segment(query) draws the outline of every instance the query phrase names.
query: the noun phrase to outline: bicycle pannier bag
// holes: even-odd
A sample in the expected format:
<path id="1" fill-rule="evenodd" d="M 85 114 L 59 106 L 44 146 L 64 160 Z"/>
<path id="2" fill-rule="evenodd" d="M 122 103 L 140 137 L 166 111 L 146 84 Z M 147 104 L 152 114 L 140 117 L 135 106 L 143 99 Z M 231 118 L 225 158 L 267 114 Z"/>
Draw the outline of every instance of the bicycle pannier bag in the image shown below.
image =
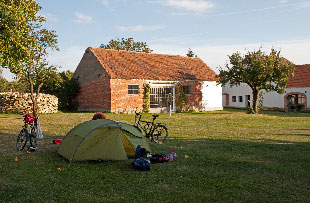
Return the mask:
<path id="1" fill-rule="evenodd" d="M 138 158 L 131 164 L 138 170 L 145 171 L 150 170 L 150 161 L 146 159 L 141 157 L 142 158 Z"/>

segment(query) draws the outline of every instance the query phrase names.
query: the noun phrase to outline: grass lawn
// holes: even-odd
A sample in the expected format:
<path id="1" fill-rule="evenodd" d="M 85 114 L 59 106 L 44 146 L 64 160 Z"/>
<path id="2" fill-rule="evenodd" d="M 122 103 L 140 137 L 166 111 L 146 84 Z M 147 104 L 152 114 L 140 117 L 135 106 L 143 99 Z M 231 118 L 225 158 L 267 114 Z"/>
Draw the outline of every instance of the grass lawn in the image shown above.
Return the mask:
<path id="1" fill-rule="evenodd" d="M 131 167 L 132 160 L 125 161 L 83 162 L 77 162 L 71 165 L 63 158 L 57 154 L 58 145 L 52 144 L 52 138 L 62 138 L 72 127 L 91 118 L 93 113 L 60 113 L 40 116 L 40 122 L 44 135 L 44 139 L 38 141 L 38 151 L 28 154 L 24 151 L 20 152 L 15 150 L 16 137 L 23 123 L 21 115 L 11 114 L 0 114 L 0 202 L 173 202 L 300 202 L 310 202 L 310 113 L 285 113 L 272 111 L 257 115 L 248 115 L 243 110 L 227 109 L 222 111 L 203 113 L 173 114 L 171 119 L 168 114 L 161 114 L 158 120 L 167 124 L 169 131 L 169 139 L 162 145 L 151 144 L 152 153 L 167 153 L 172 151 L 177 153 L 177 159 L 171 162 L 151 165 L 151 170 L 147 172 L 137 171 Z M 109 119 L 133 124 L 135 115 L 113 114 L 106 114 Z M 15 162 L 16 155 L 20 161 Z M 151 115 L 147 115 L 147 119 L 151 119 Z M 56 170 L 61 167 L 61 171 Z"/>

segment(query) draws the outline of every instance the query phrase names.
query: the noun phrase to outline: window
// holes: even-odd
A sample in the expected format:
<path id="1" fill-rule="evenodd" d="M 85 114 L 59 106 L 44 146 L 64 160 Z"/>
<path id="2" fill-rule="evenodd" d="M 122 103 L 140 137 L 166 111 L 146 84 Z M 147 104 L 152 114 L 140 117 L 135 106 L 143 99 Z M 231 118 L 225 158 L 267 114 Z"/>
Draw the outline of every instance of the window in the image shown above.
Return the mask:
<path id="1" fill-rule="evenodd" d="M 232 96 L 232 102 L 236 102 L 236 96 Z"/>
<path id="2" fill-rule="evenodd" d="M 139 94 L 139 85 L 128 85 L 128 94 Z"/>
<path id="3" fill-rule="evenodd" d="M 299 105 L 303 105 L 304 107 L 305 103 L 305 96 L 300 94 L 298 94 L 298 103 Z"/>
<path id="4" fill-rule="evenodd" d="M 184 94 L 190 94 L 190 87 L 188 84 L 187 86 L 183 86 L 183 90 Z"/>
<path id="5" fill-rule="evenodd" d="M 243 96 L 239 96 L 239 102 L 243 102 Z"/>

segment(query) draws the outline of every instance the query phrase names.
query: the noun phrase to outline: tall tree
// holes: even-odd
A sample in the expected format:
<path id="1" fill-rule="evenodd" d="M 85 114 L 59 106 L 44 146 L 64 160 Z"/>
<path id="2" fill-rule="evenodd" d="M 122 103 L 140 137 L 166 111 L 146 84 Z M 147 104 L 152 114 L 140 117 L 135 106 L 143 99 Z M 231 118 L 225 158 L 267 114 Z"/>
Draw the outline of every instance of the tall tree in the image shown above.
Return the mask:
<path id="1" fill-rule="evenodd" d="M 133 38 L 127 38 L 129 39 L 121 38 L 123 39 L 110 40 L 108 44 L 101 44 L 100 47 L 101 48 L 111 49 L 122 50 L 132 51 L 141 52 L 151 53 L 152 51 L 146 43 L 147 42 L 135 42 Z"/>
<path id="2" fill-rule="evenodd" d="M 286 59 L 280 56 L 280 51 L 273 50 L 272 48 L 269 54 L 261 52 L 261 50 L 250 52 L 242 56 L 238 51 L 230 56 L 229 55 L 230 65 L 226 63 L 226 70 L 220 68 L 220 82 L 224 85 L 228 83 L 232 86 L 236 85 L 237 86 L 243 83 L 247 83 L 252 90 L 253 98 L 253 111 L 257 114 L 257 103 L 259 91 L 264 90 L 268 92 L 271 91 L 275 91 L 280 94 L 283 93 L 286 86 L 288 82 L 289 78 L 293 76 L 295 68 L 295 65 Z"/>
<path id="3" fill-rule="evenodd" d="M 33 76 L 40 72 L 40 70 L 47 67 L 46 58 L 48 54 L 47 49 L 49 48 L 58 50 L 57 43 L 57 36 L 55 32 L 42 28 L 42 23 L 46 21 L 46 19 L 38 14 L 38 12 L 41 8 L 39 4 L 34 0 L 0 0 L 0 21 L 1 19 L 0 28 L 0 66 L 8 69 L 19 78 L 27 78 L 30 87 L 31 99 L 33 103 L 33 112 L 36 117 L 37 111 L 37 99 L 44 80 L 40 75 L 37 75 L 38 81 L 42 81 L 34 90 Z"/>

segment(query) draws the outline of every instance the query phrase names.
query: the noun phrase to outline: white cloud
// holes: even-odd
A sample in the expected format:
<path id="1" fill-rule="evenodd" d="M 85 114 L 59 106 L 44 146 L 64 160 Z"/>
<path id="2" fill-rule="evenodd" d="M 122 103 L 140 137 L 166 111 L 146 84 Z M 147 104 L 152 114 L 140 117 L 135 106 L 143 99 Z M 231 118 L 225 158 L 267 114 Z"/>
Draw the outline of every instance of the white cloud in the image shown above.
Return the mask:
<path id="1" fill-rule="evenodd" d="M 310 7 L 310 0 L 309 2 L 305 2 L 289 4 L 278 5 L 276 6 L 262 8 L 247 10 L 240 11 L 228 13 L 217 14 L 213 16 L 216 16 L 214 17 L 221 16 L 235 15 L 240 14 L 251 13 L 264 11 L 277 9 L 289 7 L 295 7 L 299 9 L 308 8 Z"/>
<path id="2" fill-rule="evenodd" d="M 131 26 L 121 26 L 117 25 L 116 28 L 118 31 L 123 32 L 134 32 L 149 31 L 153 31 L 161 29 L 163 29 L 166 27 L 162 25 L 146 26 L 141 25 Z"/>
<path id="3" fill-rule="evenodd" d="M 151 2 L 154 2 L 162 4 L 160 5 L 168 6 L 189 11 L 199 12 L 200 13 L 205 12 L 209 10 L 215 6 L 216 5 L 210 2 L 211 1 L 201 0 L 155 0 Z"/>
<path id="4" fill-rule="evenodd" d="M 224 67 L 228 59 L 228 55 L 230 55 L 238 51 L 243 54 L 249 51 L 258 50 L 261 46 L 263 51 L 269 53 L 271 48 L 274 48 L 281 51 L 281 55 L 297 65 L 310 64 L 309 54 L 310 52 L 310 39 L 306 39 L 304 40 L 281 41 L 273 42 L 254 43 L 248 44 L 243 44 L 221 45 L 210 45 L 190 46 L 191 50 L 196 54 L 210 67 L 216 72 L 219 73 L 217 67 Z M 181 55 L 185 56 L 187 52 L 189 47 L 188 45 L 176 46 L 172 44 L 167 43 L 163 44 L 151 44 L 150 46 L 154 51 L 154 53 L 159 53 L 177 55 Z"/>
<path id="5" fill-rule="evenodd" d="M 297 5 L 297 8 L 300 9 L 305 9 L 310 7 L 310 2 L 304 2 L 303 4 Z"/>
<path id="6" fill-rule="evenodd" d="M 280 0 L 279 3 L 284 4 L 289 2 L 289 0 Z"/>
<path id="7" fill-rule="evenodd" d="M 88 16 L 82 13 L 78 12 L 75 13 L 76 19 L 72 21 L 74 22 L 79 23 L 90 23 L 94 22 L 92 17 L 90 16 Z"/>
<path id="8" fill-rule="evenodd" d="M 49 13 L 45 13 L 47 14 L 42 14 L 43 17 L 46 18 L 47 21 L 50 22 L 57 22 L 58 21 L 58 17 L 57 19 L 56 15 Z"/>
<path id="9" fill-rule="evenodd" d="M 96 0 L 98 1 L 105 6 L 107 6 L 108 8 L 109 4 L 109 0 Z"/>

